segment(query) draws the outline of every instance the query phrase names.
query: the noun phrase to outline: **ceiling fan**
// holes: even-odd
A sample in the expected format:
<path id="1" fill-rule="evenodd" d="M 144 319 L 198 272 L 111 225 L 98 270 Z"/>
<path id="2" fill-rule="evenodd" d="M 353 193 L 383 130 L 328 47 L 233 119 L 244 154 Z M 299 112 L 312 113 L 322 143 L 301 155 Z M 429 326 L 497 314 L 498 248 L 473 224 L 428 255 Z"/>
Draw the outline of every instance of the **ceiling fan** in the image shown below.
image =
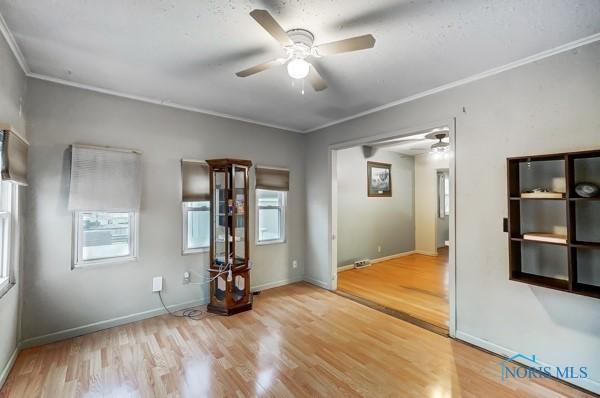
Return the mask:
<path id="1" fill-rule="evenodd" d="M 285 57 L 275 59 L 251 67 L 236 73 L 237 77 L 247 77 L 274 67 L 286 64 L 289 76 L 295 79 L 301 79 L 308 78 L 315 91 L 320 91 L 327 88 L 327 84 L 313 65 L 305 59 L 312 57 L 321 57 L 341 53 L 371 48 L 375 45 L 375 38 L 369 34 L 318 45 L 314 45 L 314 36 L 310 31 L 303 29 L 292 29 L 285 32 L 267 10 L 255 9 L 249 13 L 265 30 L 283 46 L 286 53 Z"/>

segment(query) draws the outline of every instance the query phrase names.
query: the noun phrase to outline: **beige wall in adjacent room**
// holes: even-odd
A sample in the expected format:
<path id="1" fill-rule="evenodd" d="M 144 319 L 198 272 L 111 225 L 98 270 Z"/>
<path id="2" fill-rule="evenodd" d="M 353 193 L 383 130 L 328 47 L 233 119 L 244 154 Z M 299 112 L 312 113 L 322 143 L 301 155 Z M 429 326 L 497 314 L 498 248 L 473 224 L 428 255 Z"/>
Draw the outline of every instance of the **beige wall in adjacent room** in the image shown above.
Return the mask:
<path id="1" fill-rule="evenodd" d="M 449 157 L 439 154 L 426 153 L 415 156 L 415 250 L 424 254 L 433 255 L 437 254 L 438 240 L 437 224 L 445 221 L 448 225 L 448 219 L 442 220 L 438 218 L 438 200 L 437 171 L 440 169 L 449 169 Z"/>

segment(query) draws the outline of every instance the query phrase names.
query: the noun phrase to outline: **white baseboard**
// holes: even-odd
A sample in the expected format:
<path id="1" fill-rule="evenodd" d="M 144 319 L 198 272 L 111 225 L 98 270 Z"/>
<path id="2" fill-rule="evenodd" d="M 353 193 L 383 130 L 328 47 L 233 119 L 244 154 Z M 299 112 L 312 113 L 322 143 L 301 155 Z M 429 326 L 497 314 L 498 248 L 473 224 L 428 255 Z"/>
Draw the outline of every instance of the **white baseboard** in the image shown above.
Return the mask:
<path id="1" fill-rule="evenodd" d="M 511 357 L 517 353 L 517 352 L 491 342 L 457 330 L 456 337 L 458 339 L 487 350 L 507 358 Z M 565 381 L 568 383 L 582 388 L 600 395 L 600 382 L 592 379 L 586 378 L 588 379 L 572 379 Z M 539 361 L 537 361 L 540 366 L 546 367 L 546 366 L 554 368 L 557 366 Z M 526 363 L 522 363 L 526 366 L 530 366 Z M 522 362 L 517 360 L 516 362 Z M 500 373 L 498 377 L 500 378 Z"/>
<path id="2" fill-rule="evenodd" d="M 425 255 L 430 256 L 436 256 L 439 254 L 436 252 L 420 250 L 415 250 L 414 253 L 417 254 Z"/>
<path id="3" fill-rule="evenodd" d="M 28 348 L 79 336 L 122 325 L 158 316 L 166 313 L 163 307 L 157 308 L 141 312 L 84 325 L 55 332 L 31 338 L 26 339 L 21 342 L 21 348 Z M 175 311 L 196 306 L 204 305 L 208 303 L 208 297 L 200 300 L 195 300 L 167 306 L 168 309 Z"/>
<path id="4" fill-rule="evenodd" d="M 18 343 L 8 361 L 2 370 L 0 374 L 0 389 L 1 389 L 5 382 L 15 362 L 20 351 L 20 346 Z"/>
<path id="5" fill-rule="evenodd" d="M 370 260 L 372 264 L 381 262 L 389 260 L 400 257 L 411 255 L 417 253 L 414 250 L 412 251 L 403 252 L 399 253 Z M 337 272 L 340 272 L 355 268 L 354 267 L 354 264 L 348 264 L 350 265 L 345 265 L 337 268 Z"/>
<path id="6" fill-rule="evenodd" d="M 27 339 L 21 342 L 21 348 L 28 348 L 79 336 L 145 319 L 164 314 L 166 311 L 161 307 L 133 314 L 114 318 L 89 324 L 67 329 Z M 252 291 L 263 290 L 302 281 L 304 277 L 296 277 L 279 281 L 258 285 L 251 288 Z M 208 304 L 208 297 L 201 300 L 194 300 L 168 306 L 169 310 L 175 311 L 196 306 Z"/>
<path id="7" fill-rule="evenodd" d="M 304 277 L 303 281 L 304 280 L 306 282 L 322 288 L 325 289 L 330 289 L 330 286 L 326 283 L 322 281 L 309 277 Z"/>
<path id="8" fill-rule="evenodd" d="M 294 277 L 278 281 L 266 283 L 254 286 L 251 287 L 251 291 L 260 291 L 269 289 L 286 285 L 299 282 L 304 280 L 305 279 L 301 276 L 298 276 Z"/>

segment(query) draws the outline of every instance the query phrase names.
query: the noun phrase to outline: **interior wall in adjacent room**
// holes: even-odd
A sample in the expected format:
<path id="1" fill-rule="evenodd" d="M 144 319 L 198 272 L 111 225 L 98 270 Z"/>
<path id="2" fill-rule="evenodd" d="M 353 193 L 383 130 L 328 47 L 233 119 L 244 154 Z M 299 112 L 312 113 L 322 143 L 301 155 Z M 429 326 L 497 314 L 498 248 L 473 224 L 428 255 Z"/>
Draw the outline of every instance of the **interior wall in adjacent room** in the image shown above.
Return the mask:
<path id="1" fill-rule="evenodd" d="M 331 182 L 327 173 L 330 146 L 383 133 L 410 129 L 428 123 L 455 118 L 456 222 L 456 307 L 457 337 L 499 353 L 510 355 L 517 353 L 535 354 L 541 363 L 557 366 L 588 366 L 590 378 L 568 380 L 600 394 L 600 300 L 508 280 L 508 238 L 502 227 L 502 219 L 507 216 L 506 157 L 596 149 L 600 148 L 600 43 L 596 42 L 456 87 L 311 133 L 308 138 L 306 167 L 307 189 L 307 249 L 306 278 L 319 285 L 330 286 L 332 269 L 328 249 L 329 194 Z"/>
<path id="2" fill-rule="evenodd" d="M 208 254 L 182 255 L 182 219 L 180 173 L 180 159 L 240 158 L 252 160 L 255 164 L 288 168 L 290 172 L 290 187 L 287 204 L 287 243 L 259 246 L 254 244 L 254 188 L 250 198 L 250 257 L 253 263 L 251 274 L 252 286 L 258 289 L 301 280 L 304 272 L 305 203 L 304 180 L 304 138 L 299 134 L 213 116 L 165 107 L 37 80 L 29 79 L 28 122 L 31 143 L 29 159 L 31 191 L 27 220 L 29 234 L 26 261 L 27 278 L 24 288 L 23 336 L 27 345 L 48 341 L 161 313 L 159 297 L 152 293 L 152 278 L 159 275 L 165 278 L 163 297 L 167 304 L 191 305 L 205 302 L 208 294 L 206 285 L 182 284 L 184 271 L 194 271 L 192 280 L 199 281 L 207 277 Z M 142 201 L 139 219 L 139 255 L 137 261 L 71 269 L 72 253 L 72 213 L 67 210 L 69 182 L 69 146 L 74 143 L 130 148 L 142 151 Z M 293 259 L 298 261 L 297 269 L 292 267 Z"/>
<path id="3" fill-rule="evenodd" d="M 414 232 L 415 228 L 414 211 L 414 158 L 393 152 L 375 149 L 366 156 L 361 146 L 337 151 L 338 225 L 337 239 L 338 251 L 338 266 L 349 265 L 360 259 L 375 259 L 414 250 Z M 391 163 L 392 197 L 367 197 L 367 161 Z"/>

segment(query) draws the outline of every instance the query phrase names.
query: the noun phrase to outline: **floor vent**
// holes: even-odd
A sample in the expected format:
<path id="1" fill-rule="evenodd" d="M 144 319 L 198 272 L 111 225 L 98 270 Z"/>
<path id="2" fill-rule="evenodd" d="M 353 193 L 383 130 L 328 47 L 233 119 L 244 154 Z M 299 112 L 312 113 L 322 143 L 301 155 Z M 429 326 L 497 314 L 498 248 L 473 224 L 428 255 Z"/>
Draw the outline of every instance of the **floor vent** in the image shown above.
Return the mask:
<path id="1" fill-rule="evenodd" d="M 354 266 L 356 268 L 362 268 L 367 267 L 371 265 L 371 261 L 368 259 L 365 259 L 354 262 Z"/>

